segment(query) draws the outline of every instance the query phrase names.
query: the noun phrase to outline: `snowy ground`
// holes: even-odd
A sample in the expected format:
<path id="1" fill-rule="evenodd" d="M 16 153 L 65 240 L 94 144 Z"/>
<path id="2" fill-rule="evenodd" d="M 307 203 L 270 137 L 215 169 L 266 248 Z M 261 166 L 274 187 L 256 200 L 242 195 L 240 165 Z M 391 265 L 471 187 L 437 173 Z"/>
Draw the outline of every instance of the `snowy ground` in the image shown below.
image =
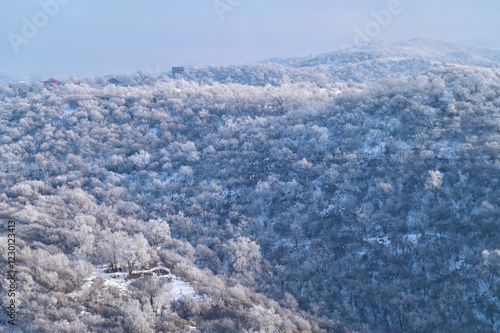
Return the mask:
<path id="1" fill-rule="evenodd" d="M 107 266 L 101 266 L 103 267 L 96 268 L 93 273 L 82 286 L 81 289 L 70 294 L 70 295 L 75 296 L 81 295 L 86 289 L 91 287 L 92 282 L 99 276 L 101 276 L 105 279 L 104 286 L 113 286 L 126 292 L 128 292 L 128 287 L 133 280 L 134 279 L 127 279 L 128 275 L 128 272 L 105 273 Z M 134 274 L 140 274 L 153 273 L 154 271 L 163 270 L 168 272 L 168 274 L 159 276 L 153 274 L 154 277 L 160 279 L 168 279 L 171 288 L 171 292 L 174 300 L 177 300 L 183 296 L 191 296 L 197 300 L 199 297 L 194 289 L 186 282 L 172 273 L 168 268 L 161 266 L 160 266 L 147 270 L 134 271 Z"/>
<path id="2" fill-rule="evenodd" d="M 161 265 L 148 270 L 144 270 L 134 271 L 134 274 L 145 274 L 152 273 L 153 278 L 164 279 L 170 284 L 170 290 L 172 297 L 172 301 L 177 300 L 184 296 L 190 296 L 195 299 L 199 299 L 199 296 L 193 288 L 186 282 L 172 273 L 170 269 L 169 269 Z M 86 279 L 86 281 L 79 290 L 72 292 L 69 296 L 77 297 L 83 294 L 87 289 L 91 287 L 93 281 L 100 276 L 105 280 L 104 285 L 110 287 L 115 287 L 119 289 L 124 293 L 128 293 L 128 287 L 135 279 L 127 279 L 129 273 L 125 272 L 105 273 L 107 266 L 102 266 L 95 269 L 92 275 Z M 191 331 L 196 331 L 196 323 L 191 319 L 192 326 L 190 328 Z M 80 315 L 84 315 L 88 310 L 82 305 Z"/>
<path id="3" fill-rule="evenodd" d="M 371 243 L 375 243 L 378 242 L 379 244 L 386 245 L 390 245 L 391 243 L 391 241 L 389 237 L 388 236 L 385 236 L 381 237 L 377 237 L 365 238 L 364 240 Z"/>

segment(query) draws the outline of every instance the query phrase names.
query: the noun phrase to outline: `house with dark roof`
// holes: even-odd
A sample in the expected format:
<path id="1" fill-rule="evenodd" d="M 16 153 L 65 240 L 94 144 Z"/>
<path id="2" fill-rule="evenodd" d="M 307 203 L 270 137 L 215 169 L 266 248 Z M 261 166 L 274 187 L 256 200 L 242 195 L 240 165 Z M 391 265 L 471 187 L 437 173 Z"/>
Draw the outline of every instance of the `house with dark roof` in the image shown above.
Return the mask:
<path id="1" fill-rule="evenodd" d="M 50 78 L 50 79 L 46 81 L 42 81 L 43 85 L 47 88 L 57 88 L 59 86 L 60 82 L 52 78 Z"/>
<path id="2" fill-rule="evenodd" d="M 122 82 L 120 81 L 115 78 L 112 78 L 107 81 L 110 84 L 118 85 L 122 85 Z"/>
<path id="3" fill-rule="evenodd" d="M 177 74 L 183 74 L 185 71 L 184 67 L 172 67 L 172 76 L 175 76 Z"/>

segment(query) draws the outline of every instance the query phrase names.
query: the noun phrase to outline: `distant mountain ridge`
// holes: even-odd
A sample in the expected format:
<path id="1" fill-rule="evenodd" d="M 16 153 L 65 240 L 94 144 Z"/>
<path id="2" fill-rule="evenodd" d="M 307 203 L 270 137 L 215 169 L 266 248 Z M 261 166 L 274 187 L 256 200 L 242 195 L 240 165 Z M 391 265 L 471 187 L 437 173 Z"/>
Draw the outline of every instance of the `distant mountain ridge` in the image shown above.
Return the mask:
<path id="1" fill-rule="evenodd" d="M 9 73 L 4 72 L 0 72 L 0 82 L 8 82 L 25 81 L 30 82 L 41 81 L 46 80 L 52 77 L 61 80 L 67 79 L 68 76 L 54 74 L 48 73 L 35 73 L 21 74 L 17 75 Z"/>
<path id="2" fill-rule="evenodd" d="M 14 81 L 13 77 L 12 77 L 9 75 L 5 73 L 0 73 L 0 82 L 7 82 Z"/>
<path id="3" fill-rule="evenodd" d="M 347 81 L 364 82 L 376 81 L 385 77 L 398 77 L 404 75 L 416 75 L 424 73 L 433 68 L 461 65 L 496 69 L 500 67 L 500 50 L 479 47 L 431 39 L 413 39 L 408 41 L 394 42 L 373 42 L 356 45 L 350 48 L 314 56 L 282 58 L 272 58 L 244 65 L 214 66 L 207 66 L 193 67 L 184 74 L 184 78 L 199 80 L 207 83 L 211 81 L 223 83 L 230 82 L 252 85 L 278 84 L 286 77 L 293 81 L 313 80 L 319 74 L 325 75 L 329 82 Z M 38 81 L 54 77 L 59 80 L 64 77 L 41 73 L 14 75 L 3 72 L 0 76 L 0 82 L 27 81 Z"/>
<path id="4" fill-rule="evenodd" d="M 391 43 L 393 42 L 377 42 L 365 43 L 346 49 L 330 53 L 321 54 L 308 60 L 300 61 L 294 63 L 295 66 L 300 67 L 324 65 L 334 65 L 345 62 L 345 55 L 351 55 L 368 53 L 379 58 L 396 60 L 421 58 L 431 60 L 435 60 L 460 63 L 472 63 L 486 67 L 495 67 L 499 65 L 500 61 L 500 50 L 491 49 L 465 45 L 443 41 L 424 39 L 413 39 L 413 40 Z"/>
<path id="5" fill-rule="evenodd" d="M 385 78 L 395 78 L 403 76 L 413 76 L 423 74 L 440 67 L 463 66 L 469 66 L 495 69 L 500 68 L 500 50 L 490 49 L 436 40 L 418 39 L 398 42 L 376 42 L 366 43 L 342 50 L 315 56 L 284 58 L 274 58 L 244 65 L 200 67 L 185 74 L 185 78 L 199 80 L 208 83 L 212 81 L 223 83 L 229 82 L 252 85 L 278 84 L 284 80 L 288 80 L 292 82 L 307 81 L 316 81 L 320 75 L 329 82 L 352 81 L 360 83 L 373 82 Z"/>

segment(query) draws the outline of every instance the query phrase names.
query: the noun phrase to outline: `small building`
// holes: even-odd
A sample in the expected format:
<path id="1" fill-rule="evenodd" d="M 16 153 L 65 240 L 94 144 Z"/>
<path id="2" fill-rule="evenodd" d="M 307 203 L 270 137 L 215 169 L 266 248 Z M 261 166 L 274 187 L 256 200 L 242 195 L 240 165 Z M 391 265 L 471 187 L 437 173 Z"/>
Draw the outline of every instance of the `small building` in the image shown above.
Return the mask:
<path id="1" fill-rule="evenodd" d="M 184 67 L 172 67 L 172 76 L 175 76 L 177 74 L 183 74 L 185 71 Z"/>
<path id="2" fill-rule="evenodd" d="M 112 78 L 107 81 L 110 84 L 118 85 L 122 85 L 121 81 L 120 81 L 115 78 Z"/>
<path id="3" fill-rule="evenodd" d="M 50 78 L 50 79 L 46 81 L 42 81 L 43 85 L 47 88 L 57 88 L 59 86 L 60 82 L 52 78 Z"/>
<path id="4" fill-rule="evenodd" d="M 25 98 L 26 97 L 28 92 L 32 92 L 32 87 L 30 83 L 26 81 L 19 81 L 15 83 L 11 83 L 10 86 L 16 93 L 17 91 L 17 95 L 23 97 L 21 98 Z"/>
<path id="5" fill-rule="evenodd" d="M 23 98 L 27 97 L 27 90 L 26 90 L 22 88 L 18 88 L 17 91 L 18 95 Z"/>

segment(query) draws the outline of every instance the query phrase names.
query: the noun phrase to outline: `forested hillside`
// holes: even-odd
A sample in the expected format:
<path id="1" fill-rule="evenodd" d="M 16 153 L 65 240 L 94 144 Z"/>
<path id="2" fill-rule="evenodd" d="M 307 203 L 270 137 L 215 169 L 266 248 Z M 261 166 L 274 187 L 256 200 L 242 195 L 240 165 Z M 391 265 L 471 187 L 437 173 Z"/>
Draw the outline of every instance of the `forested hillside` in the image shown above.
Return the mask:
<path id="1" fill-rule="evenodd" d="M 369 48 L 347 61 L 346 51 L 335 56 L 344 59 L 342 65 L 311 59 L 289 65 L 267 64 L 193 69 L 183 77 L 126 75 L 118 77 L 120 84 L 109 84 L 105 78 L 66 81 L 57 88 L 45 89 L 37 82 L 21 89 L 14 83 L 0 84 L 0 218 L 15 220 L 18 269 L 19 328 L 21 332 L 306 332 L 496 332 L 500 330 L 500 74 L 493 60 L 485 64 L 462 57 L 454 62 L 440 55 L 413 54 L 388 61 Z M 195 293 L 174 298 L 171 285 L 143 272 L 154 268 L 181 278 Z M 100 278 L 91 279 L 99 267 L 128 279 L 127 288 L 121 289 Z M 1 237 L 2 251 L 6 254 L 7 237 Z"/>

